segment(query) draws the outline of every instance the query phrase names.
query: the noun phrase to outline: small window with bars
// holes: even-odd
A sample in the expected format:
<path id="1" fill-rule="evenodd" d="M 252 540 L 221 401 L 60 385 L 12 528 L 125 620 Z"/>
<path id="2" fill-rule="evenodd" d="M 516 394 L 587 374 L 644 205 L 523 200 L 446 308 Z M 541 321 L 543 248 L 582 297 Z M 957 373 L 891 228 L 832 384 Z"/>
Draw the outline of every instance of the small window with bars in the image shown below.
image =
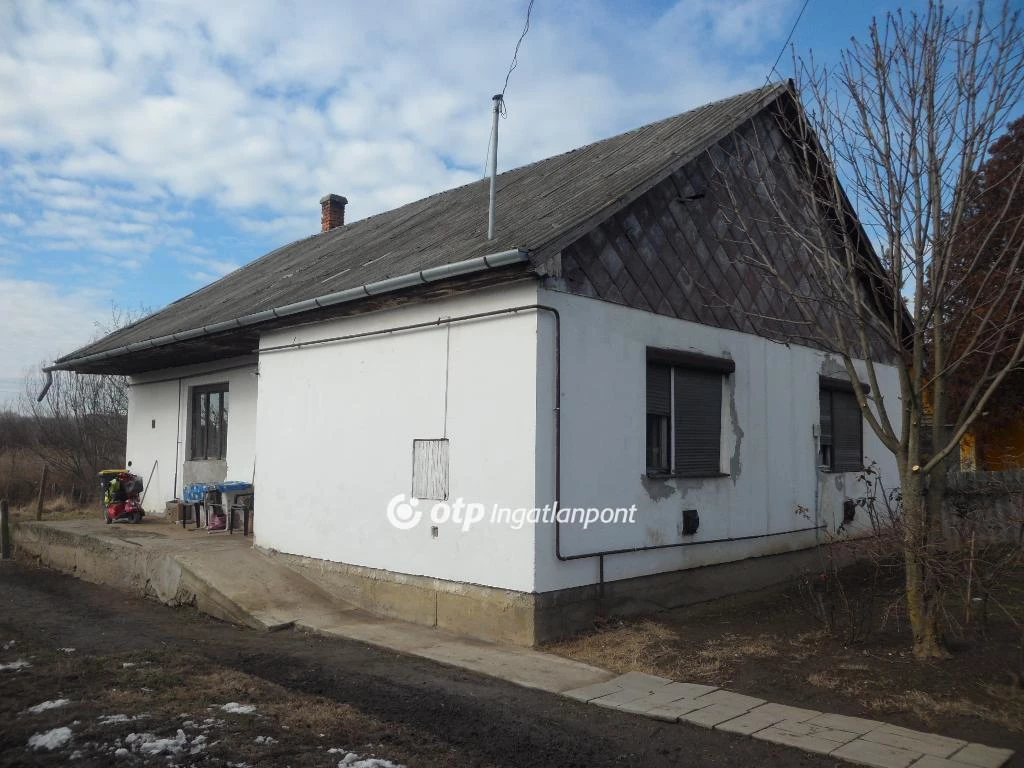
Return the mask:
<path id="1" fill-rule="evenodd" d="M 820 416 L 819 457 L 820 467 L 832 472 L 855 472 L 863 469 L 863 418 L 851 385 L 843 381 L 830 381 L 822 379 L 819 391 Z"/>
<path id="2" fill-rule="evenodd" d="M 695 477 L 721 476 L 722 424 L 722 396 L 725 377 L 735 369 L 731 360 L 681 352 L 649 349 L 647 366 L 646 447 L 646 465 L 648 475 L 673 475 Z"/>

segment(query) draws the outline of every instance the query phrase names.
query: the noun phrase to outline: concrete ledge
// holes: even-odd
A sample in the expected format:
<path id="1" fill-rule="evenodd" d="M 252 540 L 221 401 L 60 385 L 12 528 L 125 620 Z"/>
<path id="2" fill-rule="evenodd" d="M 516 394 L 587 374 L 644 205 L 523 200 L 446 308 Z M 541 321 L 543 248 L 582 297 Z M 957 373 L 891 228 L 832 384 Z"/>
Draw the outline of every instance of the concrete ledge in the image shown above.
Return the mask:
<path id="1" fill-rule="evenodd" d="M 375 614 L 433 627 L 440 627 L 469 637 L 530 647 L 538 642 L 534 619 L 538 596 L 534 594 L 413 575 L 304 557 L 269 550 L 270 555 L 310 580 L 330 594 Z"/>
<path id="2" fill-rule="evenodd" d="M 132 542 L 131 537 L 102 537 L 84 534 L 46 522 L 21 521 L 11 526 L 15 558 L 67 573 L 83 580 L 116 588 L 173 606 L 192 605 L 202 612 L 224 621 L 259 628 L 244 609 L 209 584 L 176 558 L 173 551 L 164 552 Z M 140 528 L 139 536 L 147 535 L 145 528 Z"/>
<path id="3" fill-rule="evenodd" d="M 166 523 L 137 526 L 104 526 L 93 521 L 38 522 L 24 521 L 12 526 L 16 555 L 96 583 L 110 585 L 172 605 L 193 604 L 203 612 L 226 621 L 262 629 L 287 627 L 300 618 L 313 624 L 333 621 L 336 610 L 363 609 L 376 615 L 448 630 L 466 637 L 528 647 L 561 638 L 591 626 L 596 617 L 639 615 L 769 586 L 821 567 L 822 552 L 815 548 L 606 583 L 543 593 L 527 593 L 254 549 L 238 537 L 219 539 L 198 531 L 186 531 Z M 297 616 L 295 597 L 301 594 L 323 618 Z M 268 587 L 271 570 L 276 587 Z"/>
<path id="4" fill-rule="evenodd" d="M 413 575 L 271 551 L 267 553 L 335 596 L 375 614 L 453 631 L 462 635 L 497 642 L 531 646 L 563 638 L 592 626 L 597 617 L 638 615 L 701 602 L 782 583 L 806 571 L 820 569 L 822 553 L 814 548 L 606 583 L 603 593 L 599 584 L 541 593 L 529 593 Z"/>

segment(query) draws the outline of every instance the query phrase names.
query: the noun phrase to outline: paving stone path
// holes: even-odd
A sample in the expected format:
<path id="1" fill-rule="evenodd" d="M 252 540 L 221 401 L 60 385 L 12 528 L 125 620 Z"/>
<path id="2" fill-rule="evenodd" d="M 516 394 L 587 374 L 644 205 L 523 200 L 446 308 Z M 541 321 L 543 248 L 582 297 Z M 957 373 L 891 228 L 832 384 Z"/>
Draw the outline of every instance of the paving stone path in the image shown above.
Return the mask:
<path id="1" fill-rule="evenodd" d="M 748 736 L 879 768 L 1000 768 L 1014 753 L 1010 751 L 890 725 L 882 722 L 777 704 L 710 686 L 679 682 L 643 673 L 631 672 L 610 680 L 567 691 L 563 695 L 583 702 L 672 722 L 682 722 Z"/>

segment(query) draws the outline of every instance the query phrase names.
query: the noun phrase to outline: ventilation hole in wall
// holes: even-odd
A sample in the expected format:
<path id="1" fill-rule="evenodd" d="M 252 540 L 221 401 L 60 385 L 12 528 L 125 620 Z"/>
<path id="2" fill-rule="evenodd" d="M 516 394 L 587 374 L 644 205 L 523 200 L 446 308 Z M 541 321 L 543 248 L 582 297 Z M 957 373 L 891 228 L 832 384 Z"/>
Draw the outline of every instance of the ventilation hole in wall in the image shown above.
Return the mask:
<path id="1" fill-rule="evenodd" d="M 426 499 L 444 500 L 448 498 L 449 462 L 449 441 L 445 439 L 413 439 L 413 462 L 412 497 Z"/>

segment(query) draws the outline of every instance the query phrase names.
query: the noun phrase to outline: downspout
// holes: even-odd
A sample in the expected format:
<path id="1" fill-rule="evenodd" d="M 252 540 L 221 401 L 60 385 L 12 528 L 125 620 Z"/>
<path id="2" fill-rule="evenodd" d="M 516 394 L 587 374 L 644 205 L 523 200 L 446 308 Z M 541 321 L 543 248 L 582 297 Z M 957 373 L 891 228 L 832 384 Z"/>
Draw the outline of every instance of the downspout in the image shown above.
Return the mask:
<path id="1" fill-rule="evenodd" d="M 37 402 L 41 402 L 45 398 L 53 383 L 53 372 L 54 368 L 50 367 L 42 369 L 46 377 L 46 380 L 37 398 Z"/>

